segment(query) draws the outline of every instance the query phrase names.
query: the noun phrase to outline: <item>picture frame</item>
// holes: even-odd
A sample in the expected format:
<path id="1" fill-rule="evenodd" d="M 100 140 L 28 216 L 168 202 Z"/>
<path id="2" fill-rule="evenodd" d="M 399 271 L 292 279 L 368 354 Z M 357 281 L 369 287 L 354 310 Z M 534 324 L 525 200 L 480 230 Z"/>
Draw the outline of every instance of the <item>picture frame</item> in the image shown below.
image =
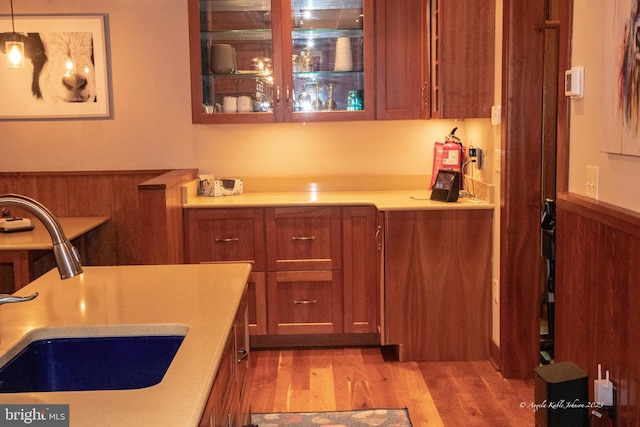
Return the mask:
<path id="1" fill-rule="evenodd" d="M 604 21 L 605 29 L 603 38 L 602 79 L 602 136 L 600 144 L 600 151 L 605 153 L 640 157 L 640 99 L 638 95 L 640 88 L 640 9 L 636 0 L 614 0 L 605 8 Z"/>
<path id="2" fill-rule="evenodd" d="M 113 117 L 110 71 L 110 58 L 108 22 L 108 14 L 75 14 L 71 15 L 15 15 L 12 20 L 11 15 L 0 15 L 0 82 L 0 121 L 18 120 L 108 119 Z M 11 33 L 15 27 L 15 32 L 29 37 L 25 46 L 25 68 L 8 68 L 3 37 Z"/>

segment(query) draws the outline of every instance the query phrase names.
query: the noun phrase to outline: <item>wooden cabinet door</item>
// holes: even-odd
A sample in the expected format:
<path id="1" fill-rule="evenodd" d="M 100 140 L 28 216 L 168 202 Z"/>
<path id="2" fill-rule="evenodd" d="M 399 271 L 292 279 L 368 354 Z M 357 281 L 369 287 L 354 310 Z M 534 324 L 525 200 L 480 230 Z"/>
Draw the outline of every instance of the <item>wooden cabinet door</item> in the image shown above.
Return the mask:
<path id="1" fill-rule="evenodd" d="M 251 263 L 254 271 L 265 271 L 265 243 L 263 209 L 186 209 L 187 234 L 187 261 L 191 263 L 240 261 Z"/>
<path id="2" fill-rule="evenodd" d="M 492 223 L 492 210 L 444 210 L 440 211 L 400 211 L 386 212 L 385 237 L 385 344 L 399 345 L 400 360 L 471 360 L 486 359 L 489 355 L 490 330 Z"/>
<path id="3" fill-rule="evenodd" d="M 429 79 L 429 68 L 423 68 L 424 58 L 428 56 L 428 28 L 423 29 L 422 17 L 424 16 L 423 5 L 427 1 L 419 0 L 403 1 L 401 8 L 396 0 L 376 0 L 376 119 L 420 119 L 423 101 L 429 99 L 428 85 Z"/>
<path id="4" fill-rule="evenodd" d="M 241 427 L 250 423 L 249 395 L 250 391 L 250 372 L 248 329 L 248 308 L 247 293 L 245 293 L 238 309 L 237 315 L 225 345 L 213 385 L 200 422 L 198 427 Z"/>
<path id="5" fill-rule="evenodd" d="M 495 37 L 495 0 L 430 0 L 431 64 L 431 105 L 433 118 L 488 118 L 491 114 L 491 107 L 494 101 Z"/>
<path id="6" fill-rule="evenodd" d="M 293 271 L 269 272 L 267 276 L 269 316 L 269 334 L 280 335 L 319 334 L 334 334 L 343 332 L 342 287 L 340 271 L 328 271 Z"/>
<path id="7" fill-rule="evenodd" d="M 379 298 L 378 275 L 378 259 L 380 255 L 378 248 L 376 216 L 377 212 L 376 207 L 344 207 L 343 212 L 343 277 L 344 299 L 344 325 L 345 333 L 378 333 Z"/>
<path id="8" fill-rule="evenodd" d="M 235 362 L 235 334 L 232 332 L 227 340 L 213 385 L 200 422 L 198 427 L 229 427 L 229 420 L 234 420 L 234 414 L 238 411 L 238 401 L 236 379 L 235 373 L 236 369 Z"/>
<path id="9" fill-rule="evenodd" d="M 239 406 L 236 418 L 236 426 L 241 427 L 250 424 L 250 384 L 251 380 L 250 359 L 249 332 L 249 312 L 247 299 L 245 296 L 239 308 L 234 328 L 235 347 L 236 379 L 238 390 L 238 402 Z"/>
<path id="10" fill-rule="evenodd" d="M 267 328 L 266 287 L 264 270 L 266 266 L 265 248 L 264 209 L 219 209 L 185 209 L 186 229 L 186 260 L 191 263 L 224 262 L 248 262 L 252 264 L 252 270 L 248 283 L 249 315 L 249 327 L 251 335 L 265 335 Z"/>
<path id="11" fill-rule="evenodd" d="M 267 312 L 266 289 L 266 272 L 254 272 L 252 271 L 249 276 L 247 294 L 248 292 L 248 323 L 250 335 L 263 335 L 267 334 Z"/>
<path id="12" fill-rule="evenodd" d="M 282 208 L 266 208 L 266 219 L 268 258 L 267 262 L 269 271 L 333 270 L 341 269 L 342 252 L 341 247 L 341 215 L 340 208 L 332 207 L 286 207 Z"/>

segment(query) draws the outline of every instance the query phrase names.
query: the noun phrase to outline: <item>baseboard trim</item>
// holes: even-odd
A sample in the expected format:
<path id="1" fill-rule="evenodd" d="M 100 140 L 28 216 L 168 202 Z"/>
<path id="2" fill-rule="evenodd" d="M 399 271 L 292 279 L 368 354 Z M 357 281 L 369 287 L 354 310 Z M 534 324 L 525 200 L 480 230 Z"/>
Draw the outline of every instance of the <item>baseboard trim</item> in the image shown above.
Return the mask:
<path id="1" fill-rule="evenodd" d="M 276 348 L 301 348 L 324 347 L 339 347 L 362 346 L 380 346 L 380 338 L 378 334 L 370 333 L 362 334 L 325 334 L 293 335 L 254 335 L 250 336 L 250 344 L 251 348 L 261 349 Z"/>

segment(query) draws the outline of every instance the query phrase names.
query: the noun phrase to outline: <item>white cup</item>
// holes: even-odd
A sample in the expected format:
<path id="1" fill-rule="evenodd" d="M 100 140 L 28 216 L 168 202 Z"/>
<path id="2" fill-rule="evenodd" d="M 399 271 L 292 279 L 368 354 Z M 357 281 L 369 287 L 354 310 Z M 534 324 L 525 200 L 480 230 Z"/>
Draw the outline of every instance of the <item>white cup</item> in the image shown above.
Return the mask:
<path id="1" fill-rule="evenodd" d="M 225 96 L 223 99 L 223 112 L 226 113 L 236 113 L 238 110 L 238 105 L 237 98 L 235 97 L 229 96 Z"/>
<path id="2" fill-rule="evenodd" d="M 335 64 L 334 71 L 351 71 L 353 68 L 353 62 L 351 45 L 351 41 L 349 37 L 339 37 L 336 42 L 335 60 Z"/>
<path id="3" fill-rule="evenodd" d="M 252 110 L 252 102 L 251 97 L 247 96 L 239 96 L 237 102 L 237 111 L 240 112 L 251 112 Z"/>

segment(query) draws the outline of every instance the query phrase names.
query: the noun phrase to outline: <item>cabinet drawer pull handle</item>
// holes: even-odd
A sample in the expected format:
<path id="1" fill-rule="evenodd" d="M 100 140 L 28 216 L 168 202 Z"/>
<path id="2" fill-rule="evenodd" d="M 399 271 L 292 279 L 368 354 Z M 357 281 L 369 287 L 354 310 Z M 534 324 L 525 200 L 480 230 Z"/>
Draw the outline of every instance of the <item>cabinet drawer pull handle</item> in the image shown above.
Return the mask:
<path id="1" fill-rule="evenodd" d="M 242 349 L 238 351 L 238 352 L 240 356 L 237 362 L 240 363 L 245 360 L 249 357 L 249 352 L 246 350 Z"/>
<path id="2" fill-rule="evenodd" d="M 313 299 L 315 300 L 293 300 L 294 304 L 302 305 L 309 304 L 316 304 L 317 302 L 317 300 Z"/>
<path id="3" fill-rule="evenodd" d="M 217 238 L 216 237 L 215 242 L 226 243 L 235 242 L 239 241 L 239 238 Z"/>
<path id="4" fill-rule="evenodd" d="M 311 241 L 317 239 L 313 236 L 293 236 L 292 239 L 292 241 Z"/>

